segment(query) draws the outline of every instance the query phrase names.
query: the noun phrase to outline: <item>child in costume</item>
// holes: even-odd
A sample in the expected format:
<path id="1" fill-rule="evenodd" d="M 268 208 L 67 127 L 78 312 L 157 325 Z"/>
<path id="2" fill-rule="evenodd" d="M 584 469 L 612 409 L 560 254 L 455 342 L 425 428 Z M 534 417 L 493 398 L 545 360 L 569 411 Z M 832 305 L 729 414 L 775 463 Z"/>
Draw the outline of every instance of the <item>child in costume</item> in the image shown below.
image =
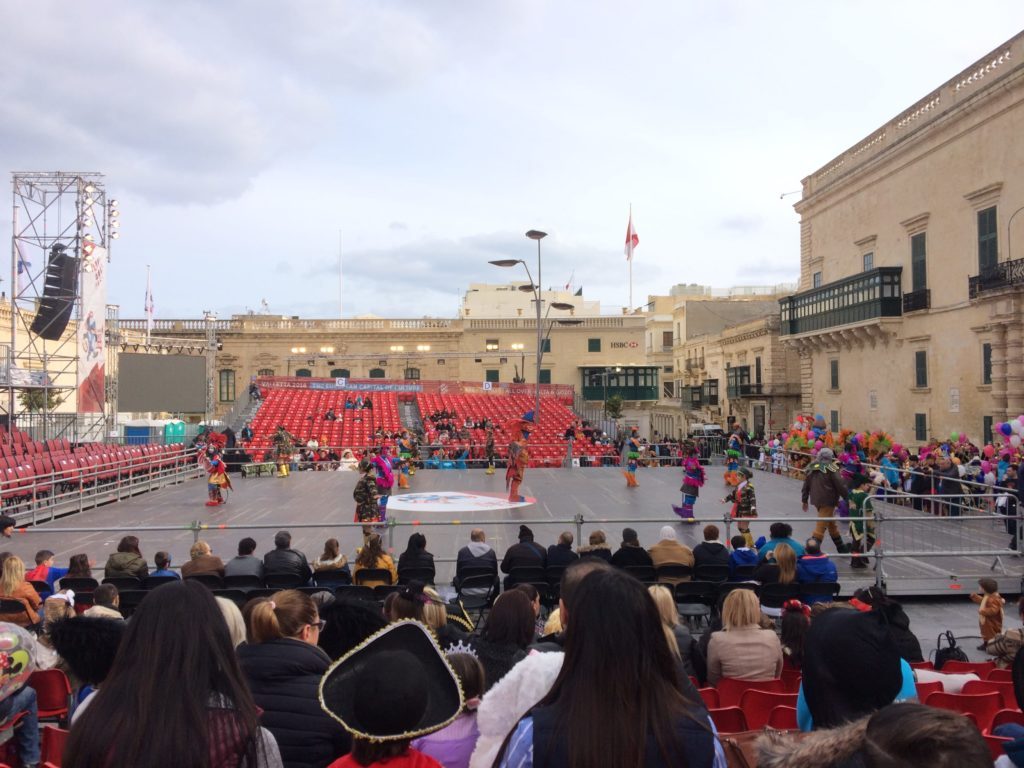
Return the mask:
<path id="1" fill-rule="evenodd" d="M 731 448 L 726 450 L 726 462 L 724 476 L 725 484 L 730 487 L 736 487 L 742 480 L 740 473 L 739 473 L 742 454 L 737 450 Z"/>
<path id="2" fill-rule="evenodd" d="M 757 517 L 756 497 L 753 485 L 751 481 L 752 471 L 746 467 L 740 467 L 737 472 L 741 479 L 739 483 L 721 502 L 732 502 L 731 517 L 737 521 L 737 528 L 749 547 L 753 547 L 754 542 L 749 525 L 749 520 Z"/>
<path id="3" fill-rule="evenodd" d="M 627 458 L 626 469 L 623 473 L 627 481 L 627 488 L 632 488 L 639 487 L 636 477 L 636 472 L 638 465 L 639 454 L 634 451 L 628 451 Z"/>
<path id="4" fill-rule="evenodd" d="M 298 442 L 297 439 L 282 426 L 278 426 L 275 432 L 271 438 L 274 446 L 274 455 L 278 470 L 278 477 L 287 477 L 289 474 L 289 470 L 292 458 L 292 454 Z"/>
<path id="5" fill-rule="evenodd" d="M 232 488 L 225 464 L 218 448 L 211 444 L 207 454 L 208 476 L 208 500 L 205 505 L 212 507 L 224 504 L 225 500 L 222 490 L 231 490 Z"/>
<path id="6" fill-rule="evenodd" d="M 485 474 L 492 475 L 495 473 L 495 446 L 494 431 L 492 427 L 488 427 L 486 434 L 485 453 L 487 464 L 487 468 Z"/>
<path id="7" fill-rule="evenodd" d="M 378 494 L 379 516 L 381 524 L 386 521 L 387 503 L 395 482 L 389 455 L 390 448 L 385 445 L 376 450 L 370 461 L 376 467 L 376 481 Z"/>
<path id="8" fill-rule="evenodd" d="M 978 580 L 980 592 L 970 594 L 971 600 L 978 605 L 979 622 L 980 632 L 983 641 L 977 650 L 987 650 L 987 644 L 997 636 L 1002 633 L 1004 614 L 1003 608 L 1005 601 L 998 592 L 998 583 L 992 577 L 984 577 Z"/>
<path id="9" fill-rule="evenodd" d="M 696 449 L 691 444 L 684 449 L 686 455 L 683 460 L 684 479 L 680 490 L 682 494 L 682 502 L 680 506 L 673 505 L 673 511 L 686 522 L 695 523 L 694 506 L 700 490 L 706 479 L 705 471 L 699 460 Z"/>
<path id="10" fill-rule="evenodd" d="M 512 438 L 508 448 L 508 464 L 506 474 L 506 487 L 509 492 L 508 501 L 524 501 L 524 497 L 519 494 L 519 489 L 529 463 L 529 457 L 526 445 L 530 435 L 530 430 L 534 425 L 534 411 L 529 411 L 520 419 L 514 419 L 506 424 L 506 430 L 511 434 Z"/>
<path id="11" fill-rule="evenodd" d="M 855 474 L 851 481 L 851 491 L 848 498 L 850 519 L 849 528 L 852 540 L 851 553 L 851 568 L 863 569 L 868 567 L 868 558 L 863 554 L 871 550 L 876 540 L 873 507 L 871 493 L 871 479 L 863 474 Z"/>
<path id="12" fill-rule="evenodd" d="M 363 523 L 363 531 L 364 541 L 373 531 L 369 523 L 377 523 L 381 522 L 380 508 L 378 502 L 378 490 L 376 474 L 376 465 L 365 459 L 359 462 L 358 468 L 361 475 L 353 490 L 353 498 L 356 503 L 354 522 Z"/>

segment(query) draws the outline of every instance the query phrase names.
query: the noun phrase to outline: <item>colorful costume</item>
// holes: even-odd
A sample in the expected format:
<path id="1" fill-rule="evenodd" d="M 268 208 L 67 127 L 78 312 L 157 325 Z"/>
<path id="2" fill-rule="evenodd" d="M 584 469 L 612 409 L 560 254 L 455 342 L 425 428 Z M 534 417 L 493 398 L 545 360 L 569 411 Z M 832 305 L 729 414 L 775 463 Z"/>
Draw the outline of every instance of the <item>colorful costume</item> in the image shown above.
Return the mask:
<path id="1" fill-rule="evenodd" d="M 271 439 L 274 447 L 274 455 L 278 470 L 278 477 L 287 477 L 289 474 L 289 468 L 294 450 L 298 442 L 297 439 L 282 426 L 278 426 Z"/>
<path id="2" fill-rule="evenodd" d="M 495 454 L 496 456 L 494 435 L 492 429 L 488 429 L 485 447 L 485 454 L 487 462 L 487 469 L 485 474 L 492 475 L 495 473 Z"/>
<path id="3" fill-rule="evenodd" d="M 220 433 L 212 432 L 207 435 L 208 447 L 204 454 L 208 475 L 208 499 L 206 506 L 218 506 L 226 503 L 223 491 L 232 489 L 226 466 L 221 455 L 222 450 L 226 442 L 226 436 Z"/>
<path id="4" fill-rule="evenodd" d="M 525 471 L 529 463 L 529 457 L 526 446 L 530 431 L 534 424 L 534 415 L 531 411 L 526 413 L 522 419 L 516 419 L 506 423 L 506 430 L 511 434 L 512 438 L 508 448 L 508 458 L 506 476 L 506 487 L 509 492 L 508 501 L 523 501 L 524 497 L 519 494 L 519 488 L 525 476 Z"/>
<path id="5" fill-rule="evenodd" d="M 360 463 L 360 468 L 363 473 L 353 489 L 353 498 L 356 503 L 354 522 L 359 522 L 364 524 L 363 530 L 364 538 L 373 531 L 369 524 L 382 522 L 378 502 L 378 490 L 375 477 L 369 473 L 369 462 L 364 461 Z"/>
<path id="6" fill-rule="evenodd" d="M 726 449 L 726 463 L 725 467 L 724 480 L 727 486 L 735 487 L 743 480 L 739 472 L 742 454 L 738 451 L 733 449 Z"/>
<path id="7" fill-rule="evenodd" d="M 376 483 L 378 494 L 379 518 L 381 523 L 385 522 L 388 500 L 395 483 L 390 460 L 388 456 L 389 450 L 388 446 L 382 446 L 379 455 L 374 456 L 371 460 L 376 469 Z"/>
<path id="8" fill-rule="evenodd" d="M 731 517 L 737 521 L 737 528 L 744 537 L 749 547 L 753 547 L 754 541 L 749 529 L 749 520 L 757 517 L 756 500 L 755 490 L 751 481 L 752 473 L 748 468 L 740 468 L 741 481 L 737 487 L 731 491 L 723 501 L 732 502 Z"/>
<path id="9" fill-rule="evenodd" d="M 634 432 L 627 441 L 625 448 L 626 452 L 625 461 L 626 468 L 623 473 L 627 481 L 627 488 L 634 488 L 639 486 L 636 477 L 636 471 L 638 467 L 641 448 L 641 444 L 634 430 Z"/>
<path id="10" fill-rule="evenodd" d="M 680 490 L 682 494 L 682 502 L 680 506 L 673 505 L 673 511 L 686 522 L 695 523 L 694 506 L 700 490 L 706 479 L 705 471 L 694 449 L 690 449 L 690 454 L 683 459 L 684 478 Z"/>
<path id="11" fill-rule="evenodd" d="M 868 558 L 862 554 L 871 550 L 876 540 L 872 498 L 870 493 L 858 489 L 850 492 L 848 497 L 850 509 L 849 529 L 852 540 L 851 553 L 851 568 L 868 568 Z M 858 476 L 854 479 L 863 479 Z"/>

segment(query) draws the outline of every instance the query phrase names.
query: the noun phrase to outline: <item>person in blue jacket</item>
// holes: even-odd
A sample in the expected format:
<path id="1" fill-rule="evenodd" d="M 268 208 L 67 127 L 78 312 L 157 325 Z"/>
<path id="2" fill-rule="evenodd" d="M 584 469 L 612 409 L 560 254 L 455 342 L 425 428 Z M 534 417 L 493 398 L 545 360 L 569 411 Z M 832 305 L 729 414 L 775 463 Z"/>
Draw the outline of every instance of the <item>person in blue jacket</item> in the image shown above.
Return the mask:
<path id="1" fill-rule="evenodd" d="M 837 568 L 828 555 L 822 552 L 820 542 L 812 537 L 806 541 L 804 555 L 797 560 L 797 581 L 802 584 L 809 583 L 834 583 L 838 582 Z M 831 601 L 832 597 L 828 595 L 810 595 L 806 594 L 801 596 L 802 601 L 808 604 Z"/>

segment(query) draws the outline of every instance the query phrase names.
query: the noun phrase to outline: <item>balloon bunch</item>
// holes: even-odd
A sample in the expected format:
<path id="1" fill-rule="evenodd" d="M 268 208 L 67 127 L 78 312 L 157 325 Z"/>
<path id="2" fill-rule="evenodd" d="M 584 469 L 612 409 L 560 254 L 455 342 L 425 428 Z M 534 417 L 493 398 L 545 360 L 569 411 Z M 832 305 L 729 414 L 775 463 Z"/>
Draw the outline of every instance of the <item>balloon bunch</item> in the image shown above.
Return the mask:
<path id="1" fill-rule="evenodd" d="M 1023 414 L 1014 419 L 994 425 L 994 431 L 1005 438 L 1005 442 L 1016 449 L 1020 448 L 1024 437 L 1024 414 Z"/>

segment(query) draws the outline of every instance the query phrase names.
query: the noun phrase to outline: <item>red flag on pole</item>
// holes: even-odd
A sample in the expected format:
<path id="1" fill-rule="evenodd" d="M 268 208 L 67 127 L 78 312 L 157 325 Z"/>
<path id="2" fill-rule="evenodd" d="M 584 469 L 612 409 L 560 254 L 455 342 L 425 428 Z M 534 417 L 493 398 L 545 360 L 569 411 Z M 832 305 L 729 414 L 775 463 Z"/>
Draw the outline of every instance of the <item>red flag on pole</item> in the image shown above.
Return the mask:
<path id="1" fill-rule="evenodd" d="M 633 226 L 631 211 L 630 212 L 629 219 L 625 241 L 625 254 L 628 262 L 632 260 L 634 249 L 639 245 L 639 237 Z"/>

